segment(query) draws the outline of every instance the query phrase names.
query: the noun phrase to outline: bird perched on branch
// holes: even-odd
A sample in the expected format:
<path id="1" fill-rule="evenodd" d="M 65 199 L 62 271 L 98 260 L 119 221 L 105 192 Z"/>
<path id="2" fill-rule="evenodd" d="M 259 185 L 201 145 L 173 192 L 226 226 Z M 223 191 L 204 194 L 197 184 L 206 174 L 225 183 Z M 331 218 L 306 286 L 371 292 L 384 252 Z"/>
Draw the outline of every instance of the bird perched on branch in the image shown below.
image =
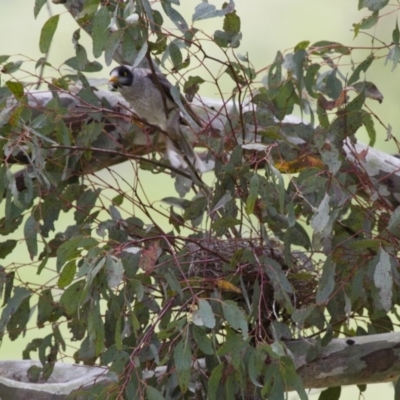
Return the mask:
<path id="1" fill-rule="evenodd" d="M 158 127 L 167 137 L 166 142 L 167 154 L 172 166 L 176 168 L 186 168 L 189 162 L 198 172 L 205 172 L 206 168 L 203 162 L 190 145 L 181 129 L 180 122 L 180 112 L 178 104 L 174 100 L 171 93 L 172 85 L 163 75 L 146 68 L 132 68 L 128 66 L 118 66 L 111 71 L 110 82 L 113 88 L 119 91 L 126 100 L 133 108 L 138 117 L 144 120 L 150 125 Z M 185 109 L 196 124 L 196 129 L 200 129 L 203 126 L 200 120 L 183 98 L 182 104 L 186 104 Z"/>

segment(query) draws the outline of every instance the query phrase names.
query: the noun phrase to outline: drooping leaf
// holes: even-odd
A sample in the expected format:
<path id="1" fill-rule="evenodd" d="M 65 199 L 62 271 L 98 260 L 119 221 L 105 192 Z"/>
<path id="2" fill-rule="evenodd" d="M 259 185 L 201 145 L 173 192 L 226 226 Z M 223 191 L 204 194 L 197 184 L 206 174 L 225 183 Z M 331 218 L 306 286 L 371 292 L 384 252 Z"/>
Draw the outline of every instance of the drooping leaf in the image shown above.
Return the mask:
<path id="1" fill-rule="evenodd" d="M 203 353 L 207 355 L 211 355 L 215 353 L 213 348 L 211 339 L 208 336 L 204 329 L 195 325 L 193 325 L 193 337 L 199 348 Z"/>
<path id="2" fill-rule="evenodd" d="M 223 313 L 225 318 L 232 328 L 237 330 L 241 330 L 242 336 L 244 340 L 247 339 L 248 333 L 248 324 L 244 312 L 237 305 L 234 301 L 228 300 L 222 303 L 222 307 Z"/>
<path id="3" fill-rule="evenodd" d="M 224 363 L 219 363 L 212 371 L 210 376 L 208 380 L 208 395 L 210 400 L 217 400 L 221 398 L 218 395 L 222 386 L 222 382 L 221 380 L 223 369 L 225 368 Z"/>
<path id="4" fill-rule="evenodd" d="M 246 203 L 246 213 L 249 215 L 253 213 L 257 198 L 258 198 L 259 192 L 259 188 L 260 184 L 259 177 L 257 173 L 255 173 L 250 180 L 249 187 L 249 192 Z"/>
<path id="5" fill-rule="evenodd" d="M 211 329 L 215 327 L 216 320 L 215 319 L 214 313 L 208 301 L 204 299 L 199 299 L 198 304 L 198 314 L 202 321 L 204 326 Z"/>
<path id="6" fill-rule="evenodd" d="M 45 3 L 46 5 L 47 0 L 35 0 L 34 11 L 34 15 L 35 19 L 36 19 L 40 11 L 44 5 Z"/>
<path id="7" fill-rule="evenodd" d="M 380 10 L 386 6 L 389 2 L 389 0 L 359 0 L 358 9 L 367 8 L 371 11 L 375 12 Z"/>
<path id="8" fill-rule="evenodd" d="M 318 400 L 338 400 L 340 399 L 341 391 L 341 387 L 331 387 L 326 389 L 321 392 L 319 398 L 318 396 Z"/>
<path id="9" fill-rule="evenodd" d="M 92 38 L 93 40 L 93 54 L 95 58 L 100 57 L 104 48 L 109 35 L 109 27 L 111 19 L 107 6 L 102 6 L 96 13 L 93 20 Z"/>
<path id="10" fill-rule="evenodd" d="M 153 16 L 153 11 L 150 4 L 148 0 L 140 0 L 140 2 L 144 10 L 151 29 L 153 31 L 157 30 L 156 29 Z"/>
<path id="11" fill-rule="evenodd" d="M 195 11 L 192 17 L 192 22 L 212 18 L 223 16 L 229 13 L 234 12 L 234 2 L 231 0 L 229 0 L 229 3 L 225 3 L 223 9 L 217 10 L 215 6 L 206 2 L 201 3 L 195 7 Z"/>
<path id="12" fill-rule="evenodd" d="M 77 267 L 76 266 L 76 262 L 75 260 L 71 260 L 65 264 L 60 273 L 58 281 L 58 286 L 61 290 L 71 284 L 75 276 Z"/>
<path id="13" fill-rule="evenodd" d="M 366 72 L 371 65 L 374 60 L 374 57 L 370 55 L 356 67 L 349 79 L 347 83 L 349 86 L 353 84 L 359 80 L 360 78 L 360 73 L 362 72 Z"/>
<path id="14" fill-rule="evenodd" d="M 392 304 L 392 297 L 393 279 L 391 271 L 390 255 L 383 249 L 380 249 L 378 254 L 375 258 L 374 284 L 379 291 L 379 298 L 382 309 L 387 312 L 391 310 Z"/>
<path id="15" fill-rule="evenodd" d="M 59 19 L 59 15 L 55 15 L 51 17 L 50 17 L 45 23 L 42 28 L 39 43 L 39 47 L 41 52 L 44 53 L 48 53 L 53 37 L 58 25 Z"/>
<path id="16" fill-rule="evenodd" d="M 24 234 L 25 240 L 31 260 L 37 255 L 38 249 L 38 245 L 37 236 L 39 225 L 33 215 L 30 215 L 26 221 L 24 227 Z"/>
<path id="17" fill-rule="evenodd" d="M 174 350 L 174 358 L 178 379 L 179 386 L 182 393 L 186 393 L 188 389 L 191 375 L 191 351 L 189 346 L 189 342 L 184 341 L 180 341 L 176 346 Z"/>
<path id="18" fill-rule="evenodd" d="M 85 280 L 79 280 L 67 288 L 61 296 L 60 301 L 60 306 L 64 307 L 66 311 L 67 315 L 71 316 L 76 313 L 77 310 L 80 303 L 80 296 L 82 291 L 85 284 Z"/>
<path id="19" fill-rule="evenodd" d="M 188 29 L 189 31 L 189 27 L 183 16 L 175 9 L 172 6 L 170 2 L 164 1 L 163 0 L 162 4 L 164 11 L 166 14 L 180 31 L 184 34 Z"/>
<path id="20" fill-rule="evenodd" d="M 24 300 L 31 296 L 31 291 L 30 291 L 24 287 L 15 287 L 13 294 L 8 300 L 5 308 L 4 308 L 0 318 L 0 339 L 3 337 L 5 328 L 16 311 L 17 311 Z"/>
<path id="21" fill-rule="evenodd" d="M 148 400 L 165 400 L 164 396 L 155 388 L 149 385 L 146 385 L 146 395 Z"/>
<path id="22" fill-rule="evenodd" d="M 24 88 L 21 82 L 7 81 L 6 84 L 15 97 L 15 98 L 19 100 L 23 98 L 24 94 Z"/>
<path id="23" fill-rule="evenodd" d="M 325 303 L 328 299 L 332 292 L 335 286 L 335 277 L 336 265 L 332 261 L 330 257 L 328 257 L 325 262 L 323 268 L 322 275 L 319 284 L 316 296 L 316 303 Z"/>
<path id="24" fill-rule="evenodd" d="M 38 304 L 37 326 L 40 328 L 44 327 L 45 322 L 49 321 L 54 309 L 53 301 L 53 297 L 51 291 L 51 289 L 44 289 L 40 294 Z"/>
<path id="25" fill-rule="evenodd" d="M 96 61 L 91 62 L 87 61 L 85 65 L 83 69 L 82 69 L 80 64 L 78 61 L 77 57 L 72 57 L 65 61 L 65 64 L 74 69 L 78 71 L 87 72 L 98 72 L 102 70 L 103 68 L 102 64 Z"/>
<path id="26" fill-rule="evenodd" d="M 17 241 L 12 239 L 10 239 L 3 242 L 0 242 L 0 258 L 3 259 L 5 258 L 13 251 L 17 244 Z"/>
<path id="27" fill-rule="evenodd" d="M 112 32 L 109 36 L 104 46 L 105 50 L 105 62 L 107 66 L 109 66 L 113 60 L 114 55 L 120 44 L 123 37 L 124 31 L 122 30 L 117 30 L 119 31 Z"/>

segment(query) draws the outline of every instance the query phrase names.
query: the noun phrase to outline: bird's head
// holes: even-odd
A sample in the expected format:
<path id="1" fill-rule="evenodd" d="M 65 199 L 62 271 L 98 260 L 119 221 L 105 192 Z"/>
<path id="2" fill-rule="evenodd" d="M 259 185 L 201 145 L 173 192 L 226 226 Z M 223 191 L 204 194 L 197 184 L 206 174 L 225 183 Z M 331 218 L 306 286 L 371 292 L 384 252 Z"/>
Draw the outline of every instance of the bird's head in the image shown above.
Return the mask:
<path id="1" fill-rule="evenodd" d="M 131 85 L 133 81 L 133 74 L 131 69 L 126 66 L 118 66 L 111 71 L 109 81 L 114 89 L 117 89 L 122 86 L 131 86 Z"/>

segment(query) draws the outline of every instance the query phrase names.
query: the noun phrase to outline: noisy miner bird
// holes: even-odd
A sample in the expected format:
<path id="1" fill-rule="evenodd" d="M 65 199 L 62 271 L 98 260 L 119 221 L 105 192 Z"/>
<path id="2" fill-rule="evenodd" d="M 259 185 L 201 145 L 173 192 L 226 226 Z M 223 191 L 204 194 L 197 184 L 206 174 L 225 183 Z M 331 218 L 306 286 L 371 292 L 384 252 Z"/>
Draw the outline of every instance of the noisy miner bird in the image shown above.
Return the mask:
<path id="1" fill-rule="evenodd" d="M 148 68 L 134 68 L 123 65 L 115 68 L 111 71 L 109 80 L 113 88 L 119 91 L 122 95 L 133 108 L 138 117 L 146 121 L 148 124 L 159 127 L 163 132 L 167 134 L 166 144 L 167 154 L 172 166 L 176 168 L 187 168 L 188 161 L 198 172 L 206 172 L 206 167 L 187 140 L 180 127 L 180 118 L 179 107 L 173 99 L 170 90 L 172 85 L 163 75 Z M 197 130 L 202 126 L 201 122 L 192 109 L 190 115 L 198 125 Z"/>

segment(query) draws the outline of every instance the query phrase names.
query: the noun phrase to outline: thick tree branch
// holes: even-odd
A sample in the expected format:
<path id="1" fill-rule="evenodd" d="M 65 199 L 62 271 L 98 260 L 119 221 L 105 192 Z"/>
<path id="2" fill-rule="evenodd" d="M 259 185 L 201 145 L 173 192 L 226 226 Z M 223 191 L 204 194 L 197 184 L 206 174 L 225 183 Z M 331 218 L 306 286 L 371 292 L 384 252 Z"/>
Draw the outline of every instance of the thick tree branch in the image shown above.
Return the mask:
<path id="1" fill-rule="evenodd" d="M 387 382 L 395 382 L 400 376 L 400 333 L 381 334 L 355 337 L 349 339 L 333 339 L 326 347 L 319 347 L 316 340 L 299 340 L 286 343 L 289 354 L 292 358 L 305 388 L 320 388 L 346 385 L 367 384 Z M 33 363 L 29 361 L 4 361 L 0 363 L 0 368 L 3 372 L 0 378 L 0 394 L 2 398 L 7 395 L 14 399 L 26 399 L 27 393 L 32 400 L 66 399 L 68 394 L 74 391 L 88 389 L 91 385 L 98 384 L 102 385 L 113 384 L 114 380 L 111 376 L 107 375 L 107 370 L 97 367 L 79 366 L 57 363 L 50 381 L 46 383 L 34 383 L 27 381 L 27 370 Z M 166 367 L 158 367 L 153 370 L 147 370 L 143 372 L 143 379 L 147 380 L 156 375 L 159 379 L 165 374 L 170 374 Z M 204 359 L 193 360 L 192 367 L 208 375 Z M 254 398 L 250 393 L 245 398 L 249 400 Z M 295 390 L 287 385 L 286 390 Z M 249 387 L 253 387 L 253 383 L 249 383 Z"/>

